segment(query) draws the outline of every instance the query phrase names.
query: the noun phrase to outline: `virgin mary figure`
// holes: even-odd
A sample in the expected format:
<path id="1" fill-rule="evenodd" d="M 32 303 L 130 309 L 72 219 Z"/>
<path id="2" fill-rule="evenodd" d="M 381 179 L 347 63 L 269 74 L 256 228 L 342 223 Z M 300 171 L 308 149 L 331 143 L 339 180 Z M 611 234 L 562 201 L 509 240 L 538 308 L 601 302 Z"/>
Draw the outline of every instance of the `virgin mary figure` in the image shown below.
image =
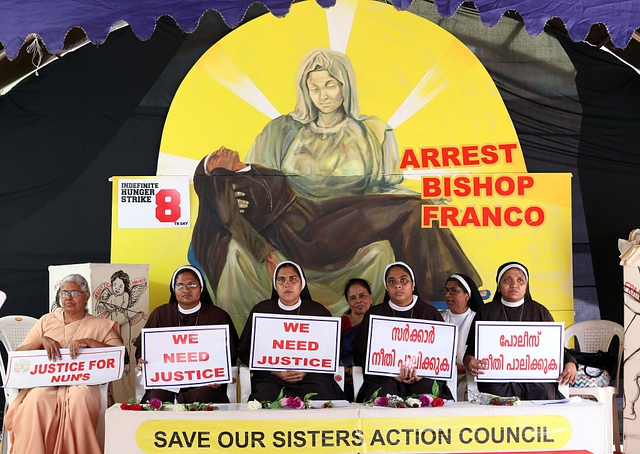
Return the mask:
<path id="1" fill-rule="evenodd" d="M 269 122 L 248 151 L 246 164 L 239 161 L 237 153 L 223 148 L 203 158 L 194 174 L 194 185 L 200 200 L 199 211 L 192 238 L 191 260 L 203 269 L 214 292 L 217 303 L 230 313 L 236 324 L 242 323 L 255 303 L 269 297 L 263 290 L 269 287 L 272 271 L 281 260 L 293 260 L 304 267 L 315 298 L 337 316 L 348 307 L 342 293 L 344 283 L 354 276 L 377 282 L 387 263 L 402 259 L 420 275 L 420 294 L 424 300 L 437 301 L 437 289 L 452 273 L 465 273 L 480 283 L 480 277 L 449 229 L 442 229 L 436 224 L 430 229 L 421 229 L 421 206 L 428 202 L 402 185 L 403 175 L 398 169 L 399 155 L 395 136 L 390 126 L 376 117 L 360 114 L 354 71 L 346 54 L 326 49 L 314 49 L 303 58 L 296 76 L 296 106 L 294 111 Z M 372 293 L 381 299 L 384 288 L 374 288 Z"/>

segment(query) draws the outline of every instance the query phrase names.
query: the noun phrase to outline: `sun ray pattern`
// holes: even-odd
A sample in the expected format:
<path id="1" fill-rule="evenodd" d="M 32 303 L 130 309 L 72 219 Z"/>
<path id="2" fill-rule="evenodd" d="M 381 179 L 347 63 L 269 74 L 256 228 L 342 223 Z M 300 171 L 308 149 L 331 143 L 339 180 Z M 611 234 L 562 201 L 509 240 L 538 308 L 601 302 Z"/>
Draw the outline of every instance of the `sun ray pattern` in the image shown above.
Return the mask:
<path id="1" fill-rule="evenodd" d="M 434 98 L 446 87 L 447 82 L 443 77 L 442 71 L 438 66 L 434 66 L 426 73 L 388 121 L 389 125 L 395 129 L 430 102 Z"/>
<path id="2" fill-rule="evenodd" d="M 358 0 L 343 0 L 336 2 L 335 6 L 326 9 L 326 13 L 329 35 L 331 49 L 339 52 L 346 53 L 346 51 L 358 2 Z"/>
<path id="3" fill-rule="evenodd" d="M 212 53 L 211 58 L 201 60 L 196 66 L 201 70 L 232 92 L 252 106 L 273 120 L 281 114 L 266 97 L 255 84 L 233 60 L 219 43 L 216 47 L 216 52 Z"/>
<path id="4" fill-rule="evenodd" d="M 173 154 L 160 152 L 159 155 L 157 173 L 158 176 L 165 175 L 188 175 L 191 182 L 193 174 L 199 162 L 198 160 L 179 156 Z"/>

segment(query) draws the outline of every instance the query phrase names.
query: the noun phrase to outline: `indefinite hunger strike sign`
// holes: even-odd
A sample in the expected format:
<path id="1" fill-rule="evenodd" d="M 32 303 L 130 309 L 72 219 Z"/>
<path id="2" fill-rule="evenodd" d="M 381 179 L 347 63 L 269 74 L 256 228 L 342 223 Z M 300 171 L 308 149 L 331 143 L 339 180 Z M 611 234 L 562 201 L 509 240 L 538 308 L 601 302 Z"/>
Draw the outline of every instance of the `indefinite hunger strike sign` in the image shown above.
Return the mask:
<path id="1" fill-rule="evenodd" d="M 455 370 L 455 357 L 457 341 L 457 326 L 448 323 L 433 321 L 372 315 L 370 319 L 370 325 L 365 374 L 394 376 L 398 375 L 400 368 L 409 368 L 416 369 L 418 376 L 444 380 L 451 379 Z"/>
<path id="2" fill-rule="evenodd" d="M 294 370 L 325 373 L 336 373 L 339 359 L 341 328 L 341 318 L 333 317 L 276 315 L 255 313 L 253 319 L 252 344 L 250 362 L 250 369 L 271 370 Z"/>
<path id="3" fill-rule="evenodd" d="M 189 182 L 187 178 L 164 178 L 158 177 L 153 179 L 126 179 L 122 178 L 117 180 L 118 189 L 118 228 L 122 229 L 135 228 L 149 229 L 154 228 L 190 228 L 190 203 Z"/>
<path id="4" fill-rule="evenodd" d="M 148 363 L 143 365 L 145 388 L 193 387 L 213 383 L 228 383 L 232 381 L 231 372 L 231 362 L 229 342 L 229 325 L 206 325 L 202 326 L 156 328 L 144 328 L 141 332 L 143 357 Z"/>
<path id="5" fill-rule="evenodd" d="M 52 386 L 95 385 L 117 380 L 122 377 L 124 360 L 124 347 L 107 347 L 103 348 L 80 348 L 78 356 L 72 360 L 68 349 L 60 349 L 62 358 L 55 361 L 49 361 L 46 350 L 8 351 L 7 381 L 5 387 L 22 389 L 38 387 Z"/>
<path id="6" fill-rule="evenodd" d="M 478 376 L 477 381 L 491 382 L 502 381 L 537 382 L 547 382 L 556 381 L 563 367 L 564 345 L 563 341 L 564 331 L 564 322 L 484 322 L 478 321 L 476 325 L 476 358 L 485 361 L 487 366 L 485 373 Z"/>

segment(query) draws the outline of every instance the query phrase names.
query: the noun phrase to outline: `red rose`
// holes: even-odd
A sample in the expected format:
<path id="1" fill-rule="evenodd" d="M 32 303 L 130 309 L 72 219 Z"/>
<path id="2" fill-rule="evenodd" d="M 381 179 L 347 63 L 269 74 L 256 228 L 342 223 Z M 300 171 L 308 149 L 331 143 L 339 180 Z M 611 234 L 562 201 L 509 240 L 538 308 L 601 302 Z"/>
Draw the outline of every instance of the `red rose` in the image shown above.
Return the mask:
<path id="1" fill-rule="evenodd" d="M 412 408 L 413 407 L 414 408 L 418 408 L 421 406 L 418 404 L 413 404 Z"/>
<path id="2" fill-rule="evenodd" d="M 122 403 L 120 407 L 122 411 L 123 410 L 131 410 L 131 405 L 127 403 Z"/>
<path id="3" fill-rule="evenodd" d="M 398 403 L 398 407 L 396 408 L 405 408 L 405 405 L 402 403 Z"/>
<path id="4" fill-rule="evenodd" d="M 432 407 L 437 407 L 444 406 L 444 401 L 442 398 L 438 397 L 434 399 L 431 404 Z"/>
<path id="5" fill-rule="evenodd" d="M 191 407 L 190 406 L 189 411 L 196 411 L 196 408 L 195 407 Z"/>
<path id="6" fill-rule="evenodd" d="M 142 405 L 140 404 L 132 404 L 130 407 L 131 410 L 134 411 L 141 411 L 142 409 Z"/>
<path id="7" fill-rule="evenodd" d="M 212 406 L 207 406 L 205 409 L 205 411 L 213 411 L 214 409 L 214 407 Z"/>

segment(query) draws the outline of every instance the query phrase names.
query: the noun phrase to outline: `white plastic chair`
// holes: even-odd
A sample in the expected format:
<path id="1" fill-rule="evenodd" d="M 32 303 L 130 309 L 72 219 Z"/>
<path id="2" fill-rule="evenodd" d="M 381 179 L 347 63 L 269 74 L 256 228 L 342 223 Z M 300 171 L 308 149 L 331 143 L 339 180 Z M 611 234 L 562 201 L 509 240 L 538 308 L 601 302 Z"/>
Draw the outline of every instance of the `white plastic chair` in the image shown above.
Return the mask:
<path id="1" fill-rule="evenodd" d="M 591 320 L 577 323 L 565 329 L 565 346 L 569 345 L 570 339 L 575 336 L 578 342 L 580 351 L 594 353 L 600 350 L 607 352 L 614 336 L 618 336 L 619 342 L 617 360 L 614 373 L 612 378 L 614 385 L 605 387 L 569 387 L 569 396 L 592 396 L 599 402 L 605 404 L 607 422 L 605 428 L 606 445 L 609 453 L 613 452 L 611 442 L 613 437 L 616 452 L 620 452 L 620 443 L 617 406 L 615 398 L 619 389 L 619 376 L 623 353 L 624 339 L 624 330 L 622 326 L 614 322 L 605 320 Z"/>
<path id="2" fill-rule="evenodd" d="M 227 384 L 227 395 L 230 403 L 238 403 L 238 366 L 231 366 L 231 374 L 232 382 Z M 136 377 L 135 384 L 136 400 L 140 402 L 145 393 L 145 390 L 141 372 L 138 372 L 139 375 Z"/>
<path id="3" fill-rule="evenodd" d="M 251 385 L 251 373 L 249 367 L 245 365 L 241 365 L 239 369 L 240 393 L 240 403 L 247 403 L 252 392 Z M 339 366 L 336 373 L 334 375 L 334 379 L 339 385 L 342 390 L 344 390 L 344 366 Z"/>
<path id="4" fill-rule="evenodd" d="M 4 345 L 6 352 L 15 351 L 20 344 L 37 321 L 37 319 L 27 316 L 12 315 L 0 318 L 0 341 Z M 4 416 L 10 404 L 17 396 L 19 390 L 4 388 L 5 399 Z M 2 432 L 2 453 L 8 452 L 9 446 L 9 439 L 3 423 Z M 6 368 L 0 355 L 0 374 L 3 384 L 6 383 Z"/>
<path id="5" fill-rule="evenodd" d="M 354 392 L 354 396 L 357 397 L 359 391 L 364 382 L 364 376 L 362 367 L 358 366 L 353 366 L 352 372 L 353 378 Z M 457 401 L 457 374 L 450 379 L 446 381 L 447 385 L 451 391 L 454 401 Z"/>

